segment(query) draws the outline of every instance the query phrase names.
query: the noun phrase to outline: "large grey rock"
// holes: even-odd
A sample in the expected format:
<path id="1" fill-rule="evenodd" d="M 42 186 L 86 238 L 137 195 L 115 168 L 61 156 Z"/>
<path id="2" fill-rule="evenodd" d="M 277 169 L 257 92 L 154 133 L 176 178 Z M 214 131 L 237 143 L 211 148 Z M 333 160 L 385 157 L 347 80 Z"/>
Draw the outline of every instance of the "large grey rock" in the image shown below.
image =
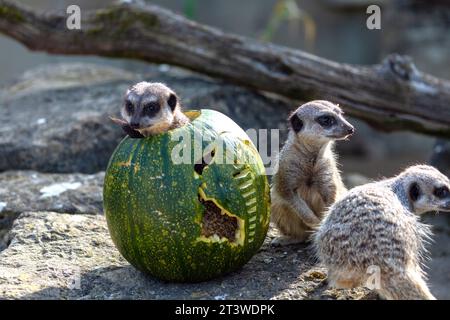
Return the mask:
<path id="1" fill-rule="evenodd" d="M 123 136 L 123 132 L 108 119 L 108 115 L 117 115 L 124 91 L 130 85 L 141 80 L 165 82 L 179 93 L 186 109 L 211 108 L 222 112 L 232 118 L 244 129 L 280 129 L 280 146 L 287 136 L 286 120 L 291 110 L 302 102 L 287 101 L 271 95 L 232 85 L 173 67 L 148 65 L 142 66 L 141 73 L 137 74 L 114 68 L 96 65 L 74 64 L 57 64 L 30 70 L 0 92 L 0 155 L 0 171 L 15 169 L 30 169 L 48 172 L 75 172 L 92 173 L 104 170 L 112 152 Z M 347 142 L 339 142 L 337 146 L 345 172 L 359 172 L 373 177 L 393 174 L 413 160 L 421 163 L 427 159 L 432 149 L 433 139 L 406 133 L 385 134 L 376 131 L 360 121 L 350 119 L 356 126 L 356 134 Z M 383 173 L 378 170 L 378 162 L 390 157 L 389 166 L 383 165 Z"/>
<path id="2" fill-rule="evenodd" d="M 167 283 L 159 281 L 136 270 L 121 257 L 111 242 L 104 217 L 100 215 L 72 215 L 48 212 L 28 212 L 22 214 L 15 222 L 10 235 L 11 243 L 9 247 L 0 253 L 0 298 L 11 299 L 245 299 L 308 299 L 312 298 L 333 299 L 362 298 L 374 297 L 365 290 L 342 291 L 336 290 L 326 290 L 324 270 L 315 266 L 309 250 L 306 246 L 273 247 L 269 244 L 275 235 L 273 229 L 261 250 L 241 270 L 212 281 L 191 284 Z"/>
<path id="3" fill-rule="evenodd" d="M 165 82 L 181 96 L 186 109 L 211 108 L 221 111 L 237 121 L 244 128 L 278 128 L 287 116 L 289 107 L 285 102 L 264 96 L 253 91 L 215 81 L 197 75 L 168 68 L 149 68 L 145 74 L 135 75 L 115 69 L 90 65 L 76 65 L 52 65 L 25 73 L 21 78 L 0 93 L 0 155 L 0 171 L 15 169 L 30 169 L 47 172 L 74 172 L 93 173 L 105 169 L 110 155 L 123 136 L 122 130 L 108 119 L 108 115 L 118 115 L 122 97 L 127 87 L 136 82 L 144 80 Z M 274 105 L 278 107 L 281 112 L 273 112 Z"/>
<path id="4" fill-rule="evenodd" d="M 440 139 L 438 139 L 434 147 L 432 157 L 431 155 L 430 163 L 441 171 L 441 172 L 450 177 L 450 140 Z"/>
<path id="5" fill-rule="evenodd" d="M 69 213 L 98 214 L 102 213 L 102 189 L 104 176 L 103 172 L 91 175 L 83 174 L 47 174 L 30 171 L 9 171 L 0 174 L 0 251 L 6 246 L 7 241 L 5 235 L 10 228 L 14 219 L 21 213 L 25 211 L 49 211 Z"/>

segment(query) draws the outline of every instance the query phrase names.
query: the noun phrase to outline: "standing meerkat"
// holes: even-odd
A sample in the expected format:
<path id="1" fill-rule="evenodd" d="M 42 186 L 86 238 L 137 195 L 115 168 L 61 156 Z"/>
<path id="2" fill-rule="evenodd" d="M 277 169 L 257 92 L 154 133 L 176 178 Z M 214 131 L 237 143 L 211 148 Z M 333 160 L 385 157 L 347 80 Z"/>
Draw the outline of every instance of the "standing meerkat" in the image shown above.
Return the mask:
<path id="1" fill-rule="evenodd" d="M 164 84 L 160 83 L 139 82 L 131 87 L 127 90 L 121 110 L 121 115 L 123 119 L 111 119 L 116 123 L 122 126 L 123 130 L 132 138 L 140 138 L 158 134 L 180 127 L 188 123 L 189 119 L 182 113 L 180 103 L 176 93 Z"/>
<path id="2" fill-rule="evenodd" d="M 429 211 L 450 211 L 450 180 L 433 167 L 422 165 L 410 167 L 396 177 L 360 186 L 349 191 L 347 195 L 333 205 L 314 236 L 314 243 L 319 259 L 328 269 L 329 285 L 339 288 L 352 288 L 366 284 L 370 273 L 369 268 L 376 267 L 379 271 L 379 287 L 374 289 L 385 299 L 435 299 L 427 287 L 422 267 L 425 251 L 424 245 L 431 235 L 430 227 L 419 221 L 419 215 Z"/>
<path id="3" fill-rule="evenodd" d="M 271 212 L 272 220 L 284 236 L 275 240 L 274 243 L 282 245 L 306 241 L 314 227 L 320 223 L 325 209 L 333 203 L 346 189 L 341 179 L 333 149 L 334 141 L 345 139 L 354 133 L 354 127 L 344 118 L 342 110 L 336 105 L 330 102 L 322 100 L 315 100 L 302 105 L 289 116 L 289 131 L 288 138 L 279 155 L 278 164 L 278 169 L 274 176 L 271 191 Z"/>

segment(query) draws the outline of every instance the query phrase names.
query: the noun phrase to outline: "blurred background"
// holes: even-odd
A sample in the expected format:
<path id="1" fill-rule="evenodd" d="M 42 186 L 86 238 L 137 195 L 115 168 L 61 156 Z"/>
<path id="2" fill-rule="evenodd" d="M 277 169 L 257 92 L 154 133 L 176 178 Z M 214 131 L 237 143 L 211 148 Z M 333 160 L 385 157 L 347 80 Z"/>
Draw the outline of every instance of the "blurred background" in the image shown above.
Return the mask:
<path id="1" fill-rule="evenodd" d="M 450 80 L 450 1 L 442 0 L 425 1 L 411 0 L 233 0 L 226 1 L 218 0 L 156 0 L 147 2 L 159 5 L 184 15 L 193 20 L 230 32 L 303 50 L 334 61 L 356 64 L 374 64 L 380 62 L 383 57 L 394 52 L 411 56 L 420 70 Z M 387 134 L 375 131 L 360 121 L 354 120 L 358 132 L 349 143 L 343 143 L 338 146 L 345 172 L 357 173 L 374 178 L 394 174 L 407 165 L 429 160 L 432 155 L 435 138 L 407 132 Z M 89 62 L 114 66 L 138 73 L 143 67 L 142 63 L 129 60 L 74 56 L 62 56 L 30 51 L 16 41 L 0 35 L 0 85 L 6 85 L 27 70 L 41 65 L 68 62 Z M 59 1 L 43 0 L 19 0 L 17 1 L 44 12 L 65 10 L 68 5 L 76 3 L 84 10 L 103 7 L 114 2 L 109 0 L 63 0 Z M 378 4 L 382 10 L 381 30 L 368 30 L 365 25 L 368 15 L 364 12 L 369 4 Z"/>
<path id="2" fill-rule="evenodd" d="M 440 78 L 450 79 L 450 0 L 209 0 L 147 0 L 146 2 L 162 6 L 201 23 L 217 27 L 224 31 L 298 49 L 338 62 L 363 65 L 378 64 L 389 52 L 411 56 L 418 69 Z M 279 128 L 286 131 L 285 121 L 290 108 L 273 111 L 276 101 L 245 93 L 239 89 L 215 80 L 208 83 L 199 78 L 179 74 L 180 70 L 166 66 L 155 66 L 132 60 L 79 56 L 62 56 L 30 51 L 18 42 L 0 34 L 0 87 L 7 88 L 5 92 L 15 92 L 37 75 L 45 82 L 46 72 L 25 73 L 42 66 L 70 63 L 93 64 L 116 68 L 125 71 L 109 72 L 112 78 L 122 77 L 123 82 L 119 85 L 83 87 L 19 98 L 10 104 L 0 99 L 0 104 L 7 103 L 7 111 L 0 114 L 0 121 L 19 123 L 24 129 L 18 129 L 22 135 L 35 137 L 32 147 L 18 141 L 19 134 L 11 134 L 12 129 L 0 128 L 0 141 L 3 149 L 13 156 L 8 160 L 0 159 L 0 167 L 6 163 L 13 166 L 20 160 L 26 169 L 31 168 L 51 172 L 73 172 L 64 165 L 73 160 L 78 171 L 91 173 L 94 169 L 85 167 L 86 158 L 93 163 L 93 167 L 103 169 L 116 140 L 106 148 L 97 148 L 98 154 L 78 151 L 98 137 L 82 136 L 85 127 L 94 132 L 106 118 L 104 112 L 99 123 L 86 122 L 93 115 L 85 110 L 96 106 L 85 106 L 92 102 L 118 104 L 108 109 L 118 110 L 122 93 L 134 75 L 150 68 L 155 76 L 169 74 L 168 78 L 182 97 L 195 97 L 186 99 L 188 107 L 209 107 L 203 102 L 218 101 L 213 107 L 229 115 L 246 130 L 253 123 L 252 114 L 232 111 L 236 105 L 245 105 L 240 98 L 255 104 L 255 109 L 266 113 L 265 118 L 258 115 L 258 123 L 265 123 L 259 118 L 267 119 L 267 128 Z M 347 184 L 351 186 L 373 179 L 396 174 L 408 165 L 430 161 L 434 156 L 434 163 L 448 175 L 450 171 L 450 147 L 448 141 L 410 132 L 388 133 L 377 131 L 358 119 L 349 119 L 356 126 L 356 133 L 349 142 L 338 143 L 337 148 Z M 450 298 L 450 220 L 448 215 L 439 217 L 432 221 L 437 233 L 432 250 L 433 259 L 430 263 L 432 290 L 439 298 Z M 101 8 L 114 2 L 109 0 L 16 0 L 41 12 L 64 11 L 68 5 L 77 4 L 83 10 Z M 381 30 L 367 30 L 366 25 L 366 7 L 372 4 L 380 5 L 382 11 Z M 73 147 L 65 158 L 53 159 L 54 155 L 64 150 L 64 143 Z M 72 108 L 83 107 L 84 113 L 64 110 L 66 100 Z M 49 107 L 43 104 L 53 104 L 56 116 L 45 118 Z M 57 167 L 48 167 L 38 158 L 50 159 Z M 77 84 L 85 86 L 91 84 L 90 79 L 79 78 Z M 209 99 L 199 97 L 197 92 L 212 92 Z M 80 164 L 73 159 L 72 150 L 80 156 Z M 63 131 L 69 117 L 71 128 Z M 33 129 L 25 128 L 24 123 L 33 123 Z M 76 74 L 72 69 L 57 68 L 59 73 L 70 70 Z M 23 108 L 21 113 L 13 112 L 13 108 Z M 101 152 L 104 158 L 99 163 L 97 157 Z M 190 89 L 186 88 L 184 80 L 188 78 Z M 33 161 L 28 154 L 38 155 Z M 53 119 L 60 128 L 53 127 Z M 226 87 L 226 93 L 217 92 Z M 436 150 L 440 152 L 441 157 L 436 157 Z M 85 102 L 77 102 L 82 96 Z M 276 124 L 271 118 L 278 119 Z"/>

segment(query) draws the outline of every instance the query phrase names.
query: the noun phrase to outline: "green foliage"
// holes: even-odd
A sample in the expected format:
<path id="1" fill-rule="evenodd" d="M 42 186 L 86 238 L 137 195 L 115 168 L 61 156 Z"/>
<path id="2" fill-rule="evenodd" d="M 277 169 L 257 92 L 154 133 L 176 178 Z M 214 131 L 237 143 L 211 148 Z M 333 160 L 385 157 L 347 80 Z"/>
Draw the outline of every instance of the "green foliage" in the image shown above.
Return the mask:
<path id="1" fill-rule="evenodd" d="M 194 19 L 196 14 L 197 2 L 197 0 L 184 0 L 183 7 L 183 11 L 186 17 L 190 19 Z"/>
<path id="2" fill-rule="evenodd" d="M 308 49 L 312 50 L 314 45 L 316 34 L 316 24 L 310 15 L 302 9 L 300 9 L 295 0 L 277 0 L 272 12 L 272 14 L 265 29 L 259 38 L 264 41 L 271 41 L 278 30 L 283 23 L 288 22 L 290 28 L 298 29 L 299 23 L 303 23 L 305 42 Z"/>
<path id="3" fill-rule="evenodd" d="M 6 5 L 0 5 L 0 19 L 3 19 L 13 21 L 19 23 L 24 21 L 24 17 L 23 17 L 21 12 L 17 10 L 16 11 L 13 7 Z"/>

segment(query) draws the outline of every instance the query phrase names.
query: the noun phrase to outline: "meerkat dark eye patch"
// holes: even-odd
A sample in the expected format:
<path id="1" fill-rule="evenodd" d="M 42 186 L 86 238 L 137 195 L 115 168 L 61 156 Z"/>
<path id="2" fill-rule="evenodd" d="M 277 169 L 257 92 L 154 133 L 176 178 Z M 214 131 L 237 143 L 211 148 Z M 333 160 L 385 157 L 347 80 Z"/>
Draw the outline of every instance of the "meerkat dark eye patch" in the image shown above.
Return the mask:
<path id="1" fill-rule="evenodd" d="M 316 122 L 324 128 L 328 128 L 336 124 L 337 123 L 336 118 L 330 115 L 323 115 L 316 118 Z"/>
<path id="2" fill-rule="evenodd" d="M 159 112 L 160 108 L 160 107 L 159 103 L 155 102 L 149 102 L 151 103 L 146 103 L 143 108 L 143 115 L 151 117 L 155 115 Z"/>
<path id="3" fill-rule="evenodd" d="M 170 94 L 170 95 L 167 102 L 172 111 L 176 108 L 177 102 L 177 98 L 175 94 Z"/>
<path id="4" fill-rule="evenodd" d="M 126 110 L 128 114 L 132 114 L 134 110 L 134 107 L 132 103 L 130 103 L 132 102 L 128 100 L 126 101 L 125 102 L 125 110 Z"/>
<path id="5" fill-rule="evenodd" d="M 303 121 L 296 115 L 298 114 L 293 114 L 289 119 L 291 125 L 293 130 L 297 133 L 301 130 L 303 126 Z"/>
<path id="6" fill-rule="evenodd" d="M 434 195 L 439 198 L 442 199 L 449 197 L 450 197 L 450 193 L 448 188 L 444 186 L 443 187 L 435 188 L 434 191 Z"/>
<path id="7" fill-rule="evenodd" d="M 417 183 L 413 183 L 410 187 L 409 192 L 409 196 L 412 201 L 417 201 L 420 196 L 421 192 L 419 185 Z"/>

